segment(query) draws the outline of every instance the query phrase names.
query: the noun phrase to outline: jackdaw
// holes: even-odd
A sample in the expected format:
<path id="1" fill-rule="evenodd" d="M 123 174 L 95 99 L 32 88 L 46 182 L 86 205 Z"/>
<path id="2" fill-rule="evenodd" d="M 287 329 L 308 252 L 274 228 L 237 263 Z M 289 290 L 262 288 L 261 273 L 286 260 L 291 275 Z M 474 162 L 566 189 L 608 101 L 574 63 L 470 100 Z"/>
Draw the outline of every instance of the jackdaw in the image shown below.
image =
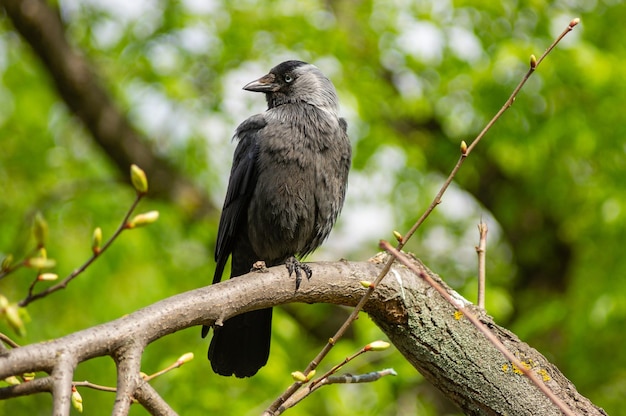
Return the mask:
<path id="1" fill-rule="evenodd" d="M 338 116 L 338 99 L 332 82 L 315 66 L 301 61 L 292 60 L 281 63 L 264 76 L 247 84 L 245 90 L 265 93 L 268 107 L 266 112 L 252 116 L 239 125 L 234 136 L 238 143 L 234 155 L 229 183 L 219 225 L 215 256 L 217 263 L 213 283 L 220 282 L 228 257 L 232 254 L 231 278 L 248 273 L 255 262 L 262 260 L 269 267 L 286 263 L 290 275 L 296 274 L 296 291 L 303 271 L 309 279 L 312 273 L 310 267 L 296 260 L 314 251 L 327 237 L 343 206 L 351 157 L 351 150 L 346 121 Z M 214 372 L 223 376 L 251 377 L 267 363 L 270 345 L 272 308 L 244 313 L 231 318 L 215 328 L 208 354 Z M 204 326 L 202 332 L 204 338 L 210 327 Z"/>

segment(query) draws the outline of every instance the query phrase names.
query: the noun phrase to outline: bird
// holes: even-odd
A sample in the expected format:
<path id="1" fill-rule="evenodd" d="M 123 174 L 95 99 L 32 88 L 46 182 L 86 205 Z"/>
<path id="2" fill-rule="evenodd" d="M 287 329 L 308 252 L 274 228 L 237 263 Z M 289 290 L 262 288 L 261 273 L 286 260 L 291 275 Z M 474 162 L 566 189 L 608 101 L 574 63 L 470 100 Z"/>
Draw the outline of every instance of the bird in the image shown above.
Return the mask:
<path id="1" fill-rule="evenodd" d="M 267 111 L 248 118 L 239 125 L 233 137 L 237 141 L 228 186 L 219 224 L 215 252 L 216 267 L 213 284 L 220 283 L 228 258 L 232 255 L 230 277 L 234 278 L 248 273 L 256 261 L 264 261 L 267 267 L 285 264 L 290 277 L 295 273 L 295 286 L 297 291 L 303 275 L 311 279 L 312 268 L 299 260 L 319 247 L 328 236 L 339 215 L 344 203 L 352 152 L 345 119 L 339 117 L 339 103 L 334 85 L 316 66 L 299 60 L 288 60 L 272 68 L 269 73 L 243 87 L 247 91 L 264 93 L 267 101 Z M 215 373 L 224 376 L 251 377 L 268 362 L 270 348 L 272 309 L 268 308 L 244 313 L 230 318 L 221 325 L 215 325 L 208 352 L 208 358 Z M 206 337 L 211 327 L 203 325 L 202 338 Z"/>

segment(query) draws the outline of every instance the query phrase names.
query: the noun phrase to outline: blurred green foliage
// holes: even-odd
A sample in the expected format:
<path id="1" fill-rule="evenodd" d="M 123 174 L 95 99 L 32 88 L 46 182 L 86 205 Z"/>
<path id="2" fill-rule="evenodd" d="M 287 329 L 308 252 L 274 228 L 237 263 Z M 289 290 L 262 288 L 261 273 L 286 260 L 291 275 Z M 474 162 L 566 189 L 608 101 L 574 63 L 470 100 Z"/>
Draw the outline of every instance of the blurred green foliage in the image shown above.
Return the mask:
<path id="1" fill-rule="evenodd" d="M 461 293 L 474 301 L 476 225 L 482 216 L 489 223 L 487 309 L 499 321 L 550 358 L 587 397 L 613 415 L 625 414 L 622 403 L 626 393 L 626 259 L 622 251 L 626 244 L 626 131 L 622 106 L 626 92 L 624 31 L 625 5 L 614 0 L 486 3 L 477 1 L 302 1 L 88 1 L 58 1 L 70 41 L 91 60 L 103 83 L 136 126 L 148 135 L 156 148 L 204 188 L 219 207 L 224 194 L 233 146 L 229 139 L 240 121 L 265 107 L 262 97 L 241 91 L 241 87 L 284 59 L 297 58 L 315 63 L 333 80 L 338 90 L 355 151 L 346 207 L 333 237 L 312 259 L 365 259 L 376 252 L 378 238 L 392 239 L 391 230 L 405 231 L 429 203 L 458 156 L 460 140 L 470 141 L 503 103 L 526 70 L 531 52 L 538 56 L 574 16 L 583 21 L 539 67 L 515 103 L 470 157 L 451 190 L 408 247 Z M 59 99 L 46 72 L 5 16 L 0 19 L 0 256 L 22 257 L 36 244 L 29 230 L 36 212 L 42 212 L 49 224 L 48 255 L 57 260 L 56 273 L 67 275 L 90 255 L 91 234 L 97 226 L 109 237 L 133 200 L 134 193 L 114 166 Z M 168 296 L 210 283 L 213 269 L 212 253 L 218 217 L 192 218 L 168 202 L 145 199 L 138 211 L 160 210 L 158 223 L 123 233 L 111 250 L 64 290 L 28 306 L 27 335 L 17 341 L 23 344 L 54 338 L 113 319 Z M 276 311 L 270 364 L 252 379 L 238 380 L 215 377 L 204 358 L 208 344 L 193 327 L 149 345 L 142 366 L 150 374 L 170 364 L 186 351 L 195 352 L 196 360 L 153 381 L 155 387 L 180 414 L 257 414 L 290 383 L 289 373 L 304 366 L 339 325 L 332 319 L 343 311 L 324 305 L 295 305 Z M 356 414 L 389 415 L 458 413 L 393 350 L 359 359 L 347 369 L 358 373 L 393 366 L 400 375 L 368 385 L 326 387 L 300 404 L 296 414 Z M 330 365 L 382 335 L 365 317 L 357 322 L 350 338 L 337 346 L 325 364 Z M 41 395 L 0 402 L 1 414 L 50 414 L 51 398 Z M 114 386 L 115 374 L 112 360 L 99 359 L 80 365 L 74 378 Z M 0 282 L 0 292 L 14 302 L 24 297 L 34 274 L 23 270 Z M 108 414 L 115 396 L 81 388 L 86 414 Z M 136 405 L 131 414 L 146 414 Z M 3 322 L 0 331 L 11 331 Z"/>

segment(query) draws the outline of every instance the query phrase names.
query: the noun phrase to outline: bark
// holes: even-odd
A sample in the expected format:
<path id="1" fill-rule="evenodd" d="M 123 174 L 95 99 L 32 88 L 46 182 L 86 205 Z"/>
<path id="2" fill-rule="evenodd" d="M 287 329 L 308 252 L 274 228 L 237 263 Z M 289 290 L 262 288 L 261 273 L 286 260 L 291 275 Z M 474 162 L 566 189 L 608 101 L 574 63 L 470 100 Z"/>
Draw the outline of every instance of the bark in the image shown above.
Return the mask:
<path id="1" fill-rule="evenodd" d="M 141 355 L 145 346 L 159 338 L 191 326 L 210 325 L 242 312 L 294 302 L 316 303 L 320 302 L 354 306 L 366 290 L 358 283 L 362 280 L 372 281 L 382 266 L 377 261 L 363 262 L 312 263 L 314 278 L 303 282 L 298 292 L 282 266 L 177 295 L 159 302 L 119 319 L 54 340 L 13 349 L 0 355 L 0 379 L 27 372 L 44 371 L 51 376 L 35 379 L 35 388 L 24 389 L 29 383 L 0 389 L 0 399 L 39 392 L 50 392 L 54 395 L 55 415 L 69 414 L 69 373 L 81 362 L 104 355 L 113 357 L 118 367 L 118 389 L 117 414 L 125 414 L 129 405 L 128 397 L 134 396 L 153 414 L 174 414 L 152 389 L 142 383 L 139 373 Z M 404 267 L 394 266 L 366 305 L 365 310 L 413 366 L 467 414 L 495 415 L 500 414 L 531 415 L 556 415 L 560 413 L 548 399 L 522 375 L 518 374 L 496 349 L 466 319 L 455 317 L 455 309 L 421 279 Z M 578 415 L 605 415 L 603 411 L 577 392 L 573 384 L 538 352 L 519 340 L 514 334 L 496 325 L 491 318 L 475 308 L 476 312 L 506 346 L 542 377 L 551 390 Z M 443 284 L 456 297 L 461 297 Z M 440 279 L 424 268 L 433 278 Z"/>

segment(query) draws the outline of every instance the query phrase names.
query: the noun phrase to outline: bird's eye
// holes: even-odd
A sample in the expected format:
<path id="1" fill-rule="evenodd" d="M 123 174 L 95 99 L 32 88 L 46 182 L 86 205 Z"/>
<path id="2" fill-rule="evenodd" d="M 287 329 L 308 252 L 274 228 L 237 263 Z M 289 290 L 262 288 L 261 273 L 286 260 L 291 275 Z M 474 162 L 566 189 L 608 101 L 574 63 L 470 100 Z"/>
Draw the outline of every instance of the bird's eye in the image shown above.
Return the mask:
<path id="1" fill-rule="evenodd" d="M 291 83 L 293 81 L 293 77 L 291 75 L 287 74 L 286 74 L 284 78 L 285 82 L 287 83 Z"/>

